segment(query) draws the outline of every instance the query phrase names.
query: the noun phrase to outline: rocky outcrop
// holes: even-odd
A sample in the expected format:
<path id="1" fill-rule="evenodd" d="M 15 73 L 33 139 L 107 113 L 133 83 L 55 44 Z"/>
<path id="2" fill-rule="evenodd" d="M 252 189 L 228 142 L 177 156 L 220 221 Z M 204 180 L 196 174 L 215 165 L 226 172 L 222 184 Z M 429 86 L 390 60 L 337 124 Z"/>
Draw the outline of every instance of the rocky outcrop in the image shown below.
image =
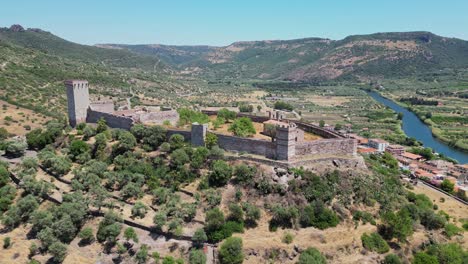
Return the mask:
<path id="1" fill-rule="evenodd" d="M 16 24 L 12 25 L 9 29 L 10 31 L 15 32 L 24 32 L 25 30 L 22 26 L 18 24 Z"/>

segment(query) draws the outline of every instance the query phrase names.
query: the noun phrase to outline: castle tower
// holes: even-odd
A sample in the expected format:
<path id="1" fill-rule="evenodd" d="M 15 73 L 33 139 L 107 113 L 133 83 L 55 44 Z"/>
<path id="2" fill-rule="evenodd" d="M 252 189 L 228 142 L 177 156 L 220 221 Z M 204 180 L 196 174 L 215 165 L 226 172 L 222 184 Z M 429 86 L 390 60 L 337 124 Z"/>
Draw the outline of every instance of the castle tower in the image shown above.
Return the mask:
<path id="1" fill-rule="evenodd" d="M 86 122 L 87 112 L 89 106 L 90 106 L 88 86 L 88 82 L 84 80 L 66 80 L 65 83 L 67 96 L 68 106 L 68 115 L 70 126 L 75 127 L 79 123 Z"/>
<path id="2" fill-rule="evenodd" d="M 208 124 L 201 124 L 194 122 L 196 123 L 192 123 L 191 130 L 191 141 L 192 145 L 197 146 L 205 146 L 205 141 L 208 128 Z"/>
<path id="3" fill-rule="evenodd" d="M 295 155 L 295 151 L 297 131 L 297 127 L 295 123 L 290 123 L 287 125 L 280 125 L 276 127 L 276 160 L 291 160 Z"/>

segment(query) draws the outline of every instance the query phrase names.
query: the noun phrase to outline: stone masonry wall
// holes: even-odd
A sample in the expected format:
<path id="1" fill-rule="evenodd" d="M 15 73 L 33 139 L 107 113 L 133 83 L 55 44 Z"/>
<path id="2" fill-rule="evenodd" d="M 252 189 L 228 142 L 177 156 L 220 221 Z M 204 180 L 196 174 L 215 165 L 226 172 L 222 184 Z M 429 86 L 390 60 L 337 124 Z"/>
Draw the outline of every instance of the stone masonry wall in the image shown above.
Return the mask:
<path id="1" fill-rule="evenodd" d="M 108 113 L 101 112 L 95 111 L 91 109 L 88 109 L 86 122 L 91 123 L 97 123 L 98 121 L 101 117 L 105 119 L 108 126 L 112 128 L 119 128 L 129 130 L 133 126 L 134 122 L 131 118 L 127 117 L 119 116 Z"/>
<path id="2" fill-rule="evenodd" d="M 245 138 L 243 138 L 232 136 L 217 134 L 218 140 L 218 144 L 220 148 L 230 151 L 243 152 L 264 156 L 268 158 L 275 158 L 275 146 L 273 142 L 264 140 Z"/>
<path id="3" fill-rule="evenodd" d="M 345 138 L 347 139 L 324 139 L 308 142 L 304 142 L 296 144 L 296 155 L 300 155 L 321 154 L 325 155 L 329 154 L 334 155 L 356 155 L 357 140 Z"/>

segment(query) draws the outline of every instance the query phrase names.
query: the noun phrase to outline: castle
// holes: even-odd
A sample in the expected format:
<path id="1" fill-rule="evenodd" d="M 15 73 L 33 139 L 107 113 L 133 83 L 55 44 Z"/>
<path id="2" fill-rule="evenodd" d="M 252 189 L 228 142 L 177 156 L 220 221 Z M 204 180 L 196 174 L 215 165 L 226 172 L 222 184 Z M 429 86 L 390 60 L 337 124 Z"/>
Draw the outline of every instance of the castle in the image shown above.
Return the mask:
<path id="1" fill-rule="evenodd" d="M 110 127 L 126 129 L 130 129 L 135 123 L 162 124 L 165 122 L 175 125 L 179 119 L 177 111 L 169 109 L 170 110 L 162 109 L 165 111 L 153 111 L 147 108 L 135 109 L 129 109 L 117 111 L 114 111 L 114 103 L 105 101 L 90 102 L 88 86 L 88 82 L 84 80 L 67 80 L 65 82 L 68 105 L 68 115 L 70 124 L 73 128 L 79 123 L 96 123 L 100 118 L 104 118 Z"/>
<path id="2" fill-rule="evenodd" d="M 211 132 L 217 135 L 217 143 L 220 148 L 233 152 L 247 153 L 278 161 L 295 162 L 309 158 L 325 157 L 330 156 L 341 157 L 345 156 L 352 157 L 356 155 L 357 143 L 355 139 L 347 138 L 335 132 L 324 129 L 314 125 L 299 121 L 283 119 L 282 113 L 277 112 L 271 113 L 267 116 L 254 116 L 242 113 L 236 115 L 245 116 L 256 122 L 274 126 L 274 136 L 269 140 L 254 138 L 244 138 Z M 65 82 L 67 93 L 69 122 L 73 127 L 80 123 L 95 123 L 102 117 L 110 128 L 130 129 L 135 123 L 152 124 L 162 124 L 168 122 L 174 125 L 178 122 L 179 116 L 176 110 L 158 111 L 150 111 L 146 109 L 130 109 L 118 111 L 114 111 L 114 104 L 110 102 L 89 102 L 88 82 L 81 80 L 70 80 Z M 208 128 L 207 124 L 192 123 L 191 130 L 167 129 L 167 135 L 180 134 L 195 146 L 204 146 Z M 310 141 L 304 140 L 304 131 L 320 135 L 321 139 Z M 203 111 L 207 115 L 216 115 L 217 111 Z M 263 134 L 268 135 L 265 127 Z"/>

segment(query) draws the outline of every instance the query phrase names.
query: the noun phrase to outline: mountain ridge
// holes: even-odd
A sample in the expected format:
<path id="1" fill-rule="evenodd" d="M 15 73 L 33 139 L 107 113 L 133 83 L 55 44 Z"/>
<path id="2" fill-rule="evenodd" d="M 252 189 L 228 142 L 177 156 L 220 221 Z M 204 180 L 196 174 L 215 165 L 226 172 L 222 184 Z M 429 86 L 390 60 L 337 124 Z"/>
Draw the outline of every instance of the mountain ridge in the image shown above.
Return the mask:
<path id="1" fill-rule="evenodd" d="M 166 63 L 176 68 L 182 69 L 190 74 L 201 74 L 208 77 L 221 78 L 281 79 L 295 81 L 313 81 L 379 78 L 380 77 L 404 77 L 413 75 L 419 72 L 425 72 L 448 68 L 458 69 L 468 67 L 468 41 L 456 38 L 442 37 L 427 31 L 414 31 L 410 32 L 383 32 L 365 35 L 352 35 L 339 40 L 316 37 L 286 40 L 238 41 L 226 46 L 217 47 L 209 46 L 186 46 L 151 44 L 130 45 L 114 44 L 106 44 L 107 47 L 116 47 L 126 49 L 133 52 L 159 57 Z"/>

